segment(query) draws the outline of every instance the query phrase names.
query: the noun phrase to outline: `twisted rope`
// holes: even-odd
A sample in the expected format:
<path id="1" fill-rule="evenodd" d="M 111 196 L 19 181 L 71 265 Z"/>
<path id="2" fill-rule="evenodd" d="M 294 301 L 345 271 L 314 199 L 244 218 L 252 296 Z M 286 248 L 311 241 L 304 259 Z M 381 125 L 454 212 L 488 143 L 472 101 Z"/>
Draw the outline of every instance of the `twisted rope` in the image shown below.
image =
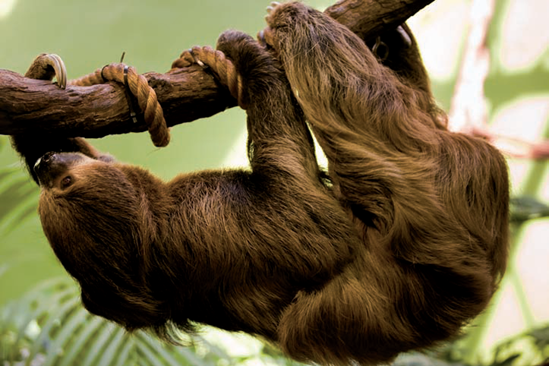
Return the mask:
<path id="1" fill-rule="evenodd" d="M 69 81 L 69 85 L 82 86 L 89 86 L 104 83 L 110 81 L 114 81 L 126 85 L 132 95 L 136 97 L 139 107 L 143 112 L 143 116 L 152 140 L 155 146 L 162 147 L 168 145 L 170 138 L 169 130 L 164 117 L 162 108 L 157 99 L 156 92 L 149 86 L 145 77 L 137 73 L 136 68 L 120 63 L 112 63 L 92 73 L 74 80 Z M 135 115 L 132 107 L 131 100 L 128 100 L 131 114 L 136 122 Z"/>
<path id="2" fill-rule="evenodd" d="M 155 146 L 160 147 L 166 146 L 169 142 L 170 136 L 163 112 L 155 92 L 148 84 L 146 78 L 138 74 L 135 68 L 121 63 L 113 63 L 84 76 L 67 82 L 65 65 L 60 57 L 54 54 L 41 54 L 33 62 L 24 76 L 31 78 L 46 80 L 51 80 L 56 76 L 58 86 L 64 90 L 67 85 L 80 86 L 88 86 L 102 84 L 111 81 L 124 84 L 129 91 L 137 100 L 139 107 L 143 112 L 143 116 L 152 140 Z M 242 97 L 243 93 L 241 77 L 234 65 L 223 53 L 208 46 L 197 46 L 183 52 L 178 59 L 172 63 L 172 68 L 182 68 L 197 64 L 204 68 L 213 71 L 220 83 L 226 86 L 241 108 L 247 109 Z M 131 115 L 135 122 L 137 121 L 133 109 L 131 96 L 127 95 Z"/>
<path id="3" fill-rule="evenodd" d="M 242 109 L 247 109 L 242 97 L 243 93 L 241 75 L 237 72 L 233 63 L 226 57 L 224 53 L 209 46 L 196 46 L 188 50 L 184 51 L 179 58 L 172 63 L 172 69 L 186 67 L 197 64 L 204 68 L 208 68 L 215 73 L 220 83 L 226 86 L 233 97 L 237 100 L 238 104 Z"/>
<path id="4" fill-rule="evenodd" d="M 68 81 L 68 85 L 83 86 L 89 86 L 104 83 L 108 81 L 114 81 L 126 85 L 128 90 L 137 98 L 138 104 L 144 115 L 144 120 L 147 125 L 152 140 L 155 146 L 160 147 L 164 147 L 169 143 L 170 137 L 168 128 L 155 92 L 148 84 L 147 80 L 136 72 L 135 68 L 127 66 L 121 63 L 114 63 L 97 70 L 93 73 L 74 80 Z M 25 76 L 29 78 L 45 80 L 52 80 L 55 76 L 57 79 L 57 83 L 60 88 L 65 89 L 67 84 L 66 69 L 63 61 L 57 54 L 42 54 L 37 56 L 27 71 Z M 127 95 L 131 114 L 135 122 L 137 122 L 130 99 L 131 95 Z"/>

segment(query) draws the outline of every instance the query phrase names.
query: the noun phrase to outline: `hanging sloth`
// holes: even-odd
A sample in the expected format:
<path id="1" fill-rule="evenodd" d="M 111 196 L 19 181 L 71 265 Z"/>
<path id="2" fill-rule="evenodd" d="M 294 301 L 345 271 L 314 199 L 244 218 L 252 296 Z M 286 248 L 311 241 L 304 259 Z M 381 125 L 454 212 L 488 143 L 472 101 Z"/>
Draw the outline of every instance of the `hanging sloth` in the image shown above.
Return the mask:
<path id="1" fill-rule="evenodd" d="M 140 167 L 121 163 L 99 152 L 82 139 L 19 135 L 12 137 L 14 147 L 24 157 L 41 189 L 39 212 L 45 234 L 62 265 L 81 285 L 83 305 L 91 312 L 111 320 L 130 330 L 148 328 L 167 340 L 176 340 L 175 330 L 191 332 L 197 323 L 253 334 L 275 343 L 289 356 L 300 361 L 345 365 L 355 362 L 366 365 L 388 362 L 401 352 L 424 349 L 458 334 L 461 327 L 487 307 L 507 262 L 508 180 L 505 160 L 497 150 L 481 139 L 447 131 L 445 115 L 436 107 L 415 41 L 406 27 L 382 36 L 391 54 L 381 64 L 361 39 L 327 16 L 300 3 L 289 3 L 272 7 L 261 42 L 234 30 L 221 35 L 217 47 L 233 62 L 242 80 L 249 138 L 250 170 L 226 170 L 186 173 L 166 183 Z M 308 125 L 316 137 L 329 162 L 327 175 L 318 166 Z"/>

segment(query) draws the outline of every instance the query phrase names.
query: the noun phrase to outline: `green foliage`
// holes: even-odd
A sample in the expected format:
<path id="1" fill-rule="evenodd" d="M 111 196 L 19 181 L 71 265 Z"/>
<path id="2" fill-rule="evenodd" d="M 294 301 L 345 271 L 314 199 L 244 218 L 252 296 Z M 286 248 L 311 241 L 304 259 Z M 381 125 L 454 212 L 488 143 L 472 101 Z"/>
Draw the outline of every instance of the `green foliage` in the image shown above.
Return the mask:
<path id="1" fill-rule="evenodd" d="M 164 344 L 141 330 L 130 335 L 121 328 L 103 319 L 89 314 L 81 305 L 78 287 L 68 278 L 46 280 L 22 298 L 6 305 L 0 313 L 0 365 L 50 365 L 67 366 L 77 364 L 83 366 L 92 365 L 111 366 L 135 365 L 168 366 L 191 365 L 229 365 L 234 363 L 224 351 L 197 336 L 185 340 L 190 346 L 178 347 Z"/>
<path id="2" fill-rule="evenodd" d="M 464 366 L 460 363 L 450 363 L 444 360 L 436 358 L 435 356 L 430 356 L 422 354 L 416 353 L 410 353 L 399 356 L 395 362 L 390 366 Z"/>
<path id="3" fill-rule="evenodd" d="M 10 303 L 0 310 L 0 364 L 7 366 L 37 365 L 46 366 L 50 365 L 65 366 L 77 364 L 82 366 L 93 365 L 109 366 L 142 365 L 160 366 L 193 365 L 210 365 L 223 366 L 245 363 L 251 359 L 247 356 L 231 358 L 225 351 L 197 335 L 185 340 L 187 347 L 178 347 L 165 344 L 144 332 L 139 331 L 131 335 L 112 323 L 88 313 L 81 305 L 78 286 L 68 278 L 47 279 L 23 297 Z M 474 363 L 475 365 L 498 366 L 527 366 L 549 362 L 549 325 L 521 334 L 506 341 L 497 346 L 491 361 Z M 464 366 L 463 359 L 466 353 L 460 340 L 431 356 L 415 353 L 403 355 L 396 360 L 392 366 Z M 260 357 L 263 364 L 291 366 L 301 365 L 284 357 L 279 350 L 269 345 L 264 345 Z"/>
<path id="4" fill-rule="evenodd" d="M 460 362 L 464 365 L 477 366 L 527 366 L 540 365 L 549 363 L 549 324 L 514 336 L 498 344 L 494 349 L 489 359 L 485 360 L 476 360 L 473 362 L 464 362 L 468 352 L 467 345 L 459 340 L 445 348 L 445 350 L 439 354 L 439 357 L 449 362 Z"/>
<path id="5" fill-rule="evenodd" d="M 37 204 L 37 195 L 38 191 L 33 184 L 28 178 L 27 174 L 18 166 L 12 167 L 0 167 L 0 203 L 0 228 L 4 234 L 16 228 L 18 224 L 35 213 Z M 6 138 L 0 138 L 0 153 L 8 144 Z"/>
<path id="6" fill-rule="evenodd" d="M 15 168 L 10 168 L 0 169 L 0 202 L 2 202 L 0 209 L 0 228 L 6 233 L 16 228 L 18 224 L 35 213 L 37 204 L 37 191 L 33 184 L 23 173 L 19 167 Z"/>
<path id="7" fill-rule="evenodd" d="M 527 196 L 522 196 L 510 199 L 511 222 L 518 223 L 533 219 L 545 217 L 549 217 L 549 205 L 543 203 L 533 197 Z"/>
<path id="8" fill-rule="evenodd" d="M 496 347 L 494 354 L 494 359 L 490 366 L 519 366 L 540 365 L 549 362 L 549 325 L 547 326 L 528 331 L 503 342 Z"/>

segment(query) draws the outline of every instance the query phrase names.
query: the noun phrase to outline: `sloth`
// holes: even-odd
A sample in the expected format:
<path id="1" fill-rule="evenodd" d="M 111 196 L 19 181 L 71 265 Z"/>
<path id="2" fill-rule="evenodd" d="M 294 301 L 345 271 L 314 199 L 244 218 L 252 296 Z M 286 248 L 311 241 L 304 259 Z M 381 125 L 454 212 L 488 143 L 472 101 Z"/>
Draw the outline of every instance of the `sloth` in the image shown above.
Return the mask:
<path id="1" fill-rule="evenodd" d="M 447 131 L 445 114 L 435 105 L 417 46 L 407 27 L 383 35 L 391 54 L 383 62 L 378 60 L 363 40 L 327 16 L 298 2 L 272 6 L 259 41 L 235 30 L 222 33 L 216 47 L 232 61 L 242 81 L 242 99 L 246 107 L 250 169 L 212 170 L 181 174 L 166 183 L 141 167 L 121 163 L 98 151 L 83 139 L 21 135 L 12 136 L 13 147 L 23 156 L 40 188 L 39 213 L 45 235 L 63 266 L 80 284 L 83 305 L 91 312 L 124 326 L 127 330 L 148 329 L 167 341 L 177 342 L 177 332 L 193 332 L 198 323 L 253 334 L 278 346 L 286 355 L 300 361 L 340 365 L 354 363 L 369 365 L 389 362 L 401 352 L 426 349 L 452 337 L 487 306 L 505 270 L 508 250 L 508 178 L 505 160 L 495 148 L 481 139 Z M 327 173 L 318 167 L 311 130 L 329 161 Z"/>

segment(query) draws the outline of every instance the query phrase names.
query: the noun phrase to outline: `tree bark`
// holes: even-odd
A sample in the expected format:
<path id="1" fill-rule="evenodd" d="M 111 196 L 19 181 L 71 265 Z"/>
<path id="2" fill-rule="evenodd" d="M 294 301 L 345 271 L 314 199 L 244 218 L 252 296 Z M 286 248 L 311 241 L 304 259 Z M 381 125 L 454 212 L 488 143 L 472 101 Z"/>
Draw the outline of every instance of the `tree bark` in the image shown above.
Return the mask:
<path id="1" fill-rule="evenodd" d="M 64 91 L 48 81 L 29 79 L 8 70 L 0 70 L 0 134 L 10 135 L 24 133 L 54 133 L 59 136 L 97 138 L 112 134 L 147 131 L 147 127 L 141 119 L 137 124 L 131 121 L 124 87 L 115 83 L 108 83 L 86 87 L 68 86 Z M 171 126 L 211 116 L 231 107 L 236 106 L 236 102 L 225 88 L 217 84 L 214 78 L 200 67 L 194 65 L 186 68 L 174 69 L 164 74 L 152 72 L 144 74 L 150 86 L 154 89 L 161 104 L 167 124 Z M 343 24 L 364 39 L 369 40 L 386 30 L 397 26 L 434 0 L 342 0 L 327 9 L 326 14 Z"/>
<path id="2" fill-rule="evenodd" d="M 435 0 L 340 0 L 335 4 L 326 9 L 325 13 L 340 23 L 346 26 L 361 38 L 366 41 L 370 41 L 385 30 L 392 29 L 403 23 L 410 17 Z"/>

